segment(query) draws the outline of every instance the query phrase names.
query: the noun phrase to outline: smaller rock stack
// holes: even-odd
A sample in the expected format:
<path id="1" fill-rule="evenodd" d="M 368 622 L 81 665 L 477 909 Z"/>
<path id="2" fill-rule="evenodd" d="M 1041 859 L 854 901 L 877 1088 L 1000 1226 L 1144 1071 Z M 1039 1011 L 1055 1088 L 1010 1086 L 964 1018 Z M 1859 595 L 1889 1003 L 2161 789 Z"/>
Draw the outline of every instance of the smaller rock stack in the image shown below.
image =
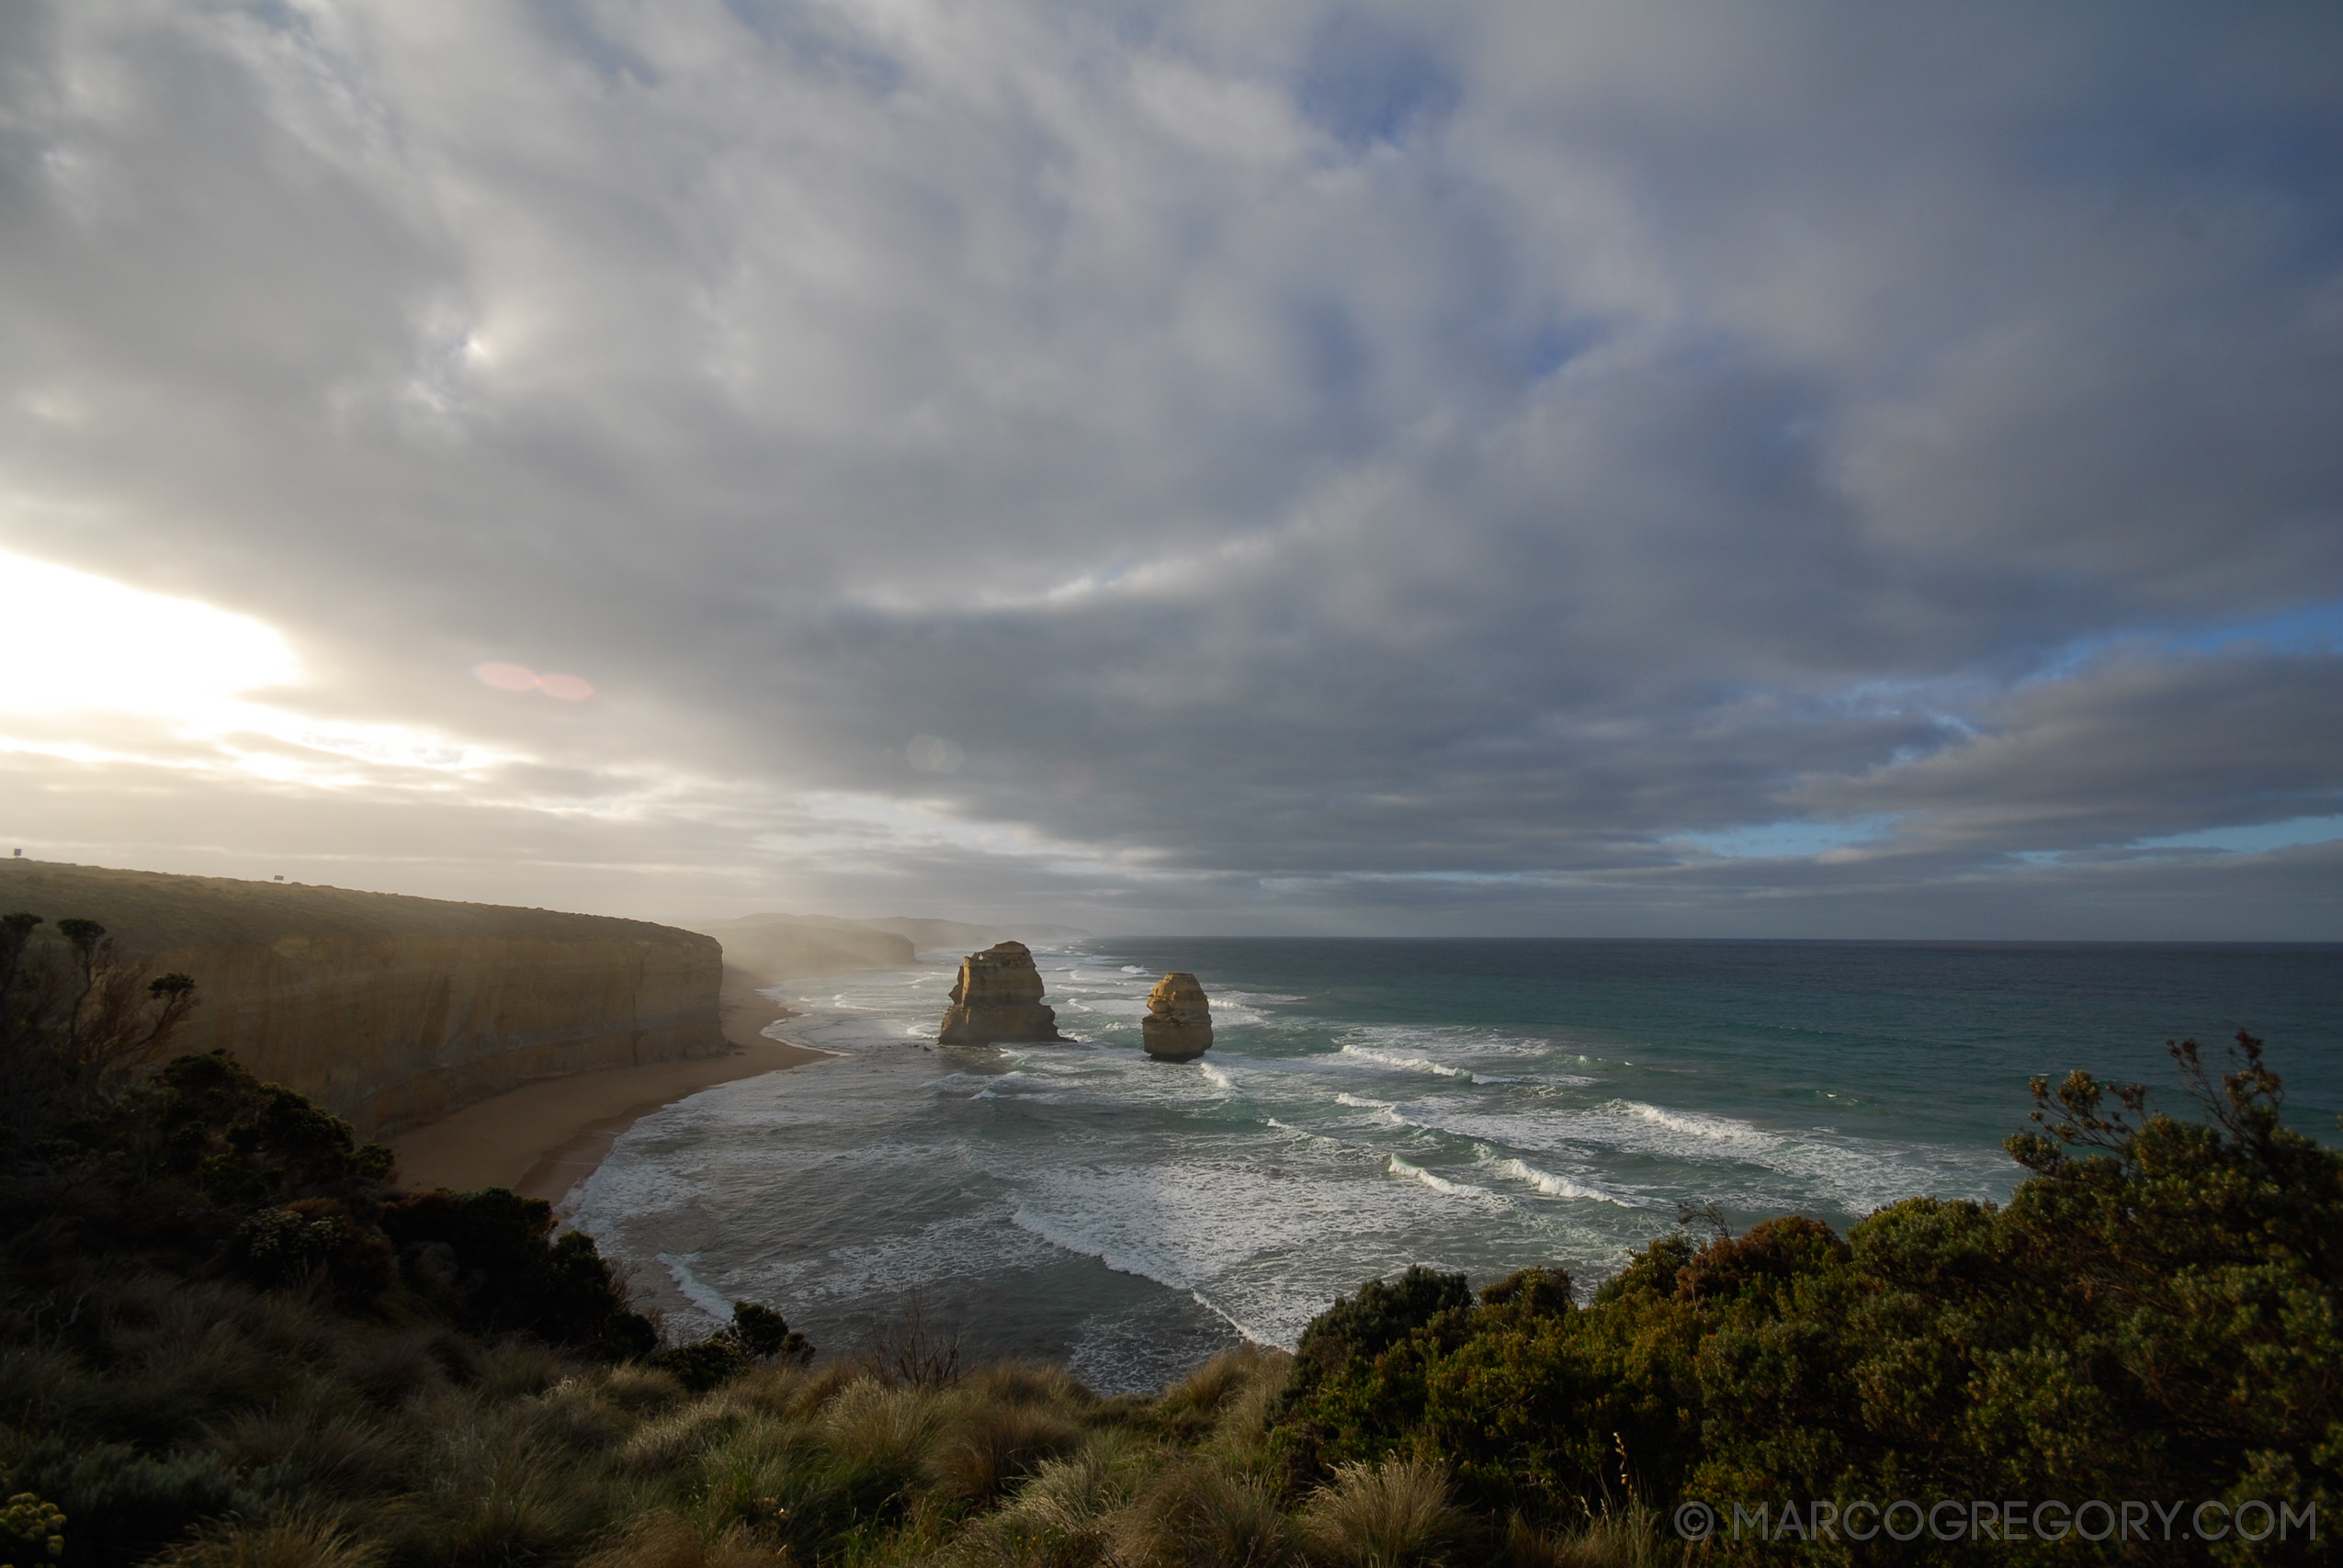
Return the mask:
<path id="1" fill-rule="evenodd" d="M 1056 1028 L 1054 1010 L 1042 1004 L 1044 987 L 1028 948 L 1012 940 L 964 958 L 938 1037 L 939 1043 L 980 1045 L 1000 1043 L 1067 1042 Z"/>
<path id="2" fill-rule="evenodd" d="M 1143 1044 L 1147 1054 L 1159 1060 L 1176 1062 L 1192 1060 L 1205 1054 L 1214 1043 L 1208 999 L 1194 974 L 1175 972 L 1167 974 L 1151 990 L 1148 999 L 1149 1012 L 1143 1022 Z"/>

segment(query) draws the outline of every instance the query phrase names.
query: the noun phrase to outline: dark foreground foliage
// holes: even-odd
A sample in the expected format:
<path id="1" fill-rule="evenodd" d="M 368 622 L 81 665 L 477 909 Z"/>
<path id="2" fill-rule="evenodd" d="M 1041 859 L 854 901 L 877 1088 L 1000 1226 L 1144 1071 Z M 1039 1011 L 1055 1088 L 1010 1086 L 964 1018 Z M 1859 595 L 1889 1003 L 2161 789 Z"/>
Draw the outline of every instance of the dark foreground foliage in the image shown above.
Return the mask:
<path id="1" fill-rule="evenodd" d="M 1658 1238 L 1584 1301 L 1559 1269 L 1531 1269 L 1484 1288 L 1421 1267 L 1364 1286 L 1313 1322 L 1295 1354 L 1235 1352 L 1155 1397 L 1099 1400 L 1057 1368 L 960 1366 L 922 1325 L 822 1367 L 777 1314 L 747 1302 L 707 1340 L 663 1348 L 586 1237 L 555 1234 L 548 1206 L 505 1191 L 409 1193 L 344 1122 L 217 1054 L 153 1064 L 193 993 L 123 968 L 85 924 L 42 948 L 15 921 L 0 969 L 0 1563 L 232 1565 L 585 1564 L 592 1568 L 777 1568 L 780 1563 L 1113 1565 L 1496 1563 L 2324 1562 L 2343 1487 L 2343 1157 L 2281 1126 L 2279 1079 L 2247 1036 L 2217 1077 L 2191 1043 L 2174 1048 L 2200 1120 L 2155 1114 L 2144 1092 L 2077 1076 L 2035 1087 L 2036 1127 L 2009 1144 L 2030 1175 L 2006 1206 L 1909 1199 L 1839 1234 L 1804 1216 Z M 2102 1540 L 1974 1538 L 1978 1499 L 2242 1504 L 2258 1497 L 2318 1521 L 2253 1544 L 2130 1531 Z M 1957 1502 L 1961 1537 L 1850 1540 L 1849 1503 Z M 1723 1534 L 1693 1547 L 1671 1527 L 1690 1503 L 1715 1508 Z"/>

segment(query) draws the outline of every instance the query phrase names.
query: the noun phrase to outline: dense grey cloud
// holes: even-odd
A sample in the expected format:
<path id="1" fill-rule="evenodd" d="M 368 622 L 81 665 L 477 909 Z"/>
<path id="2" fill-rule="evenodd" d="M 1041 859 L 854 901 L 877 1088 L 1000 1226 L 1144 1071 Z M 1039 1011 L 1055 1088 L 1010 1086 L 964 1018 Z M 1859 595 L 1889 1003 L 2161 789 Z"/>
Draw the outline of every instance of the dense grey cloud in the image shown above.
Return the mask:
<path id="1" fill-rule="evenodd" d="M 1108 928 L 2343 937 L 2333 865 L 2343 785 L 2343 20 L 2329 8 L 1609 6 L 828 5 L 124 4 L 0 14 L 0 549 L 249 616 L 281 634 L 300 677 L 216 677 L 204 714 L 119 696 L 0 716 L 6 831 L 44 854 L 673 915 L 770 907 L 1031 913 Z M 587 677 L 583 702 L 480 683 L 483 660 Z"/>

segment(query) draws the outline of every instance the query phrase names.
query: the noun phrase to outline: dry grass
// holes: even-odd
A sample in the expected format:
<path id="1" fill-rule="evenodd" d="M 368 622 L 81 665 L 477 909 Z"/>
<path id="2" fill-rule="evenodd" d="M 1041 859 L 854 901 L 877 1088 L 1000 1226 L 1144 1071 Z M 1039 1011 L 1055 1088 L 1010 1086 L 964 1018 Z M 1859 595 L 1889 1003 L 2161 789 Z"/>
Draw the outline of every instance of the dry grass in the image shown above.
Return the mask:
<path id="1" fill-rule="evenodd" d="M 600 1395 L 622 1411 L 639 1415 L 667 1409 L 681 1402 L 686 1395 L 682 1384 L 670 1373 L 631 1362 L 612 1368 L 599 1374 Z"/>
<path id="2" fill-rule="evenodd" d="M 924 1468 L 927 1477 L 947 1496 L 965 1503 L 986 1503 L 1047 1461 L 1070 1451 L 1080 1441 L 1081 1428 L 1072 1417 L 1046 1404 L 970 1400 L 939 1437 L 928 1453 Z"/>
<path id="3" fill-rule="evenodd" d="M 435 1393 L 449 1386 L 450 1381 L 436 1347 L 439 1336 L 429 1328 L 353 1334 L 333 1347 L 333 1370 L 337 1377 L 354 1387 L 379 1407 L 395 1407 L 423 1393 Z"/>
<path id="4" fill-rule="evenodd" d="M 479 1389 L 492 1399 L 535 1396 L 560 1382 L 572 1369 L 572 1359 L 550 1348 L 523 1337 L 509 1337 L 492 1346 L 475 1379 Z"/>
<path id="5" fill-rule="evenodd" d="M 655 1473 L 690 1461 L 740 1421 L 739 1414 L 710 1398 L 700 1400 L 642 1422 L 619 1448 L 620 1462 L 635 1472 Z"/>
<path id="6" fill-rule="evenodd" d="M 966 1396 L 976 1402 L 1013 1404 L 1049 1404 L 1073 1410 L 1086 1410 L 1098 1404 L 1098 1397 L 1061 1367 L 1022 1361 L 987 1364 L 968 1374 L 960 1385 Z"/>
<path id="7" fill-rule="evenodd" d="M 442 1542 L 445 1552 L 458 1562 L 503 1562 L 539 1555 L 576 1536 L 584 1521 L 579 1482 L 589 1479 L 560 1464 L 560 1455 L 522 1435 L 484 1421 L 443 1433 L 434 1453 L 435 1472 L 422 1514 L 414 1521 L 419 1533 Z"/>
<path id="8" fill-rule="evenodd" d="M 1187 1410 L 1208 1416 L 1217 1413 L 1227 1400 L 1254 1384 L 1274 1354 L 1249 1345 L 1221 1352 L 1198 1367 L 1182 1382 L 1166 1390 L 1160 1405 L 1166 1415 Z"/>
<path id="9" fill-rule="evenodd" d="M 919 1471 L 925 1449 L 943 1423 L 944 1412 L 935 1392 L 917 1384 L 895 1386 L 867 1376 L 845 1387 L 821 1408 L 815 1423 L 821 1444 L 841 1466 L 910 1476 Z"/>
<path id="10" fill-rule="evenodd" d="M 211 1446 L 233 1467 L 245 1472 L 273 1466 L 289 1466 L 320 1488 L 341 1495 L 385 1490 L 401 1483 L 410 1460 L 408 1442 L 377 1419 L 296 1405 L 246 1412 L 214 1431 Z"/>
<path id="11" fill-rule="evenodd" d="M 1312 1556 L 1353 1568 L 1395 1568 L 1443 1562 L 1466 1520 L 1451 1501 L 1445 1467 L 1409 1457 L 1392 1457 L 1377 1464 L 1350 1463 L 1338 1468 L 1331 1482 L 1310 1498 L 1302 1513 L 1306 1536 Z"/>
<path id="12" fill-rule="evenodd" d="M 1636 1504 L 1616 1511 L 1606 1505 L 1574 1533 L 1553 1534 L 1534 1530 L 1516 1516 L 1509 1528 L 1506 1560 L 1510 1568 L 1680 1568 L 1691 1556 L 1691 1548 L 1664 1537 L 1658 1515 Z"/>
<path id="13" fill-rule="evenodd" d="M 1111 1561 L 1124 1568 L 1270 1568 L 1296 1561 L 1298 1544 L 1294 1529 L 1269 1488 L 1200 1459 L 1175 1460 L 1128 1506 L 1104 1521 Z"/>
<path id="14" fill-rule="evenodd" d="M 781 1568 L 790 1561 L 785 1551 L 766 1545 L 743 1525 L 731 1525 L 711 1536 L 681 1515 L 660 1509 L 634 1519 L 583 1561 L 582 1568 Z"/>
<path id="15" fill-rule="evenodd" d="M 384 1557 L 380 1545 L 353 1540 L 341 1515 L 328 1510 L 297 1509 L 265 1520 L 227 1522 L 206 1530 L 156 1560 L 155 1568 L 377 1568 Z"/>

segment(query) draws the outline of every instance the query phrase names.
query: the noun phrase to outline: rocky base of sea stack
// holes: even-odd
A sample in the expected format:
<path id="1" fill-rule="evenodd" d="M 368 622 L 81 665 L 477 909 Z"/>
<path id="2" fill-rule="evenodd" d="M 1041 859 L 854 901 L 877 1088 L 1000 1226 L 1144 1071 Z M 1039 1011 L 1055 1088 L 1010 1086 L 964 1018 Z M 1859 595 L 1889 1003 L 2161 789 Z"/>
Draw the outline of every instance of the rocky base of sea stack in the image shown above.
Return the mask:
<path id="1" fill-rule="evenodd" d="M 1027 947 L 1012 940 L 964 958 L 938 1036 L 938 1043 L 975 1045 L 1019 1043 L 1070 1043 L 1057 1031 L 1054 1010 L 1043 1004 L 1044 986 Z"/>
<path id="2" fill-rule="evenodd" d="M 1192 1060 L 1204 1055 L 1214 1043 L 1208 999 L 1194 974 L 1175 972 L 1165 975 L 1151 991 L 1148 999 L 1149 1012 L 1143 1022 L 1143 1047 L 1155 1059 L 1176 1062 Z"/>

